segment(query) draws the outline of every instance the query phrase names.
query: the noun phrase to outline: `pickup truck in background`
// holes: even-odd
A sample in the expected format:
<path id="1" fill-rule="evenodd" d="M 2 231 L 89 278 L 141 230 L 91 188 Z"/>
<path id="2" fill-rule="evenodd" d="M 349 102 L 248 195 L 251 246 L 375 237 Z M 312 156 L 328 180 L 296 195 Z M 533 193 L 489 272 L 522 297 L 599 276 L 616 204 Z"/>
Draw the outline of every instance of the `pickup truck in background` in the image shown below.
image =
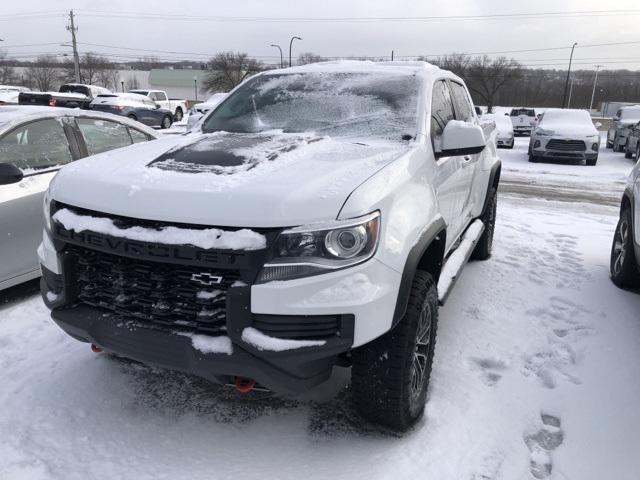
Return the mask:
<path id="1" fill-rule="evenodd" d="M 55 106 L 62 107 L 87 109 L 94 98 L 101 94 L 107 94 L 112 93 L 108 89 L 98 86 L 82 84 L 68 83 L 61 86 L 58 92 L 20 92 L 18 99 L 18 104 L 29 105 Z"/>
<path id="2" fill-rule="evenodd" d="M 530 134 L 535 127 L 536 126 L 537 118 L 535 110 L 531 108 L 513 108 L 509 114 L 513 127 L 514 132 L 516 135 L 521 134 Z"/>
<path id="3" fill-rule="evenodd" d="M 165 91 L 159 90 L 151 90 L 135 89 L 128 92 L 147 96 L 163 109 L 170 110 L 173 115 L 173 120 L 177 122 L 181 121 L 184 115 L 188 111 L 187 100 L 181 99 L 170 99 Z"/>

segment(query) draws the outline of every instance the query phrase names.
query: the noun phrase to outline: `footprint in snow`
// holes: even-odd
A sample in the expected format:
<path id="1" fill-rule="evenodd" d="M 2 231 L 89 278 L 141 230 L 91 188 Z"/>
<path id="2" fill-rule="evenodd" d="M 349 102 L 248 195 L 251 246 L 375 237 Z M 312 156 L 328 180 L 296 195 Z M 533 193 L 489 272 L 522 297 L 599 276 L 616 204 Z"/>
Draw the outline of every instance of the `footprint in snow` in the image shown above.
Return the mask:
<path id="1" fill-rule="evenodd" d="M 537 479 L 544 479 L 551 475 L 553 467 L 552 456 L 552 452 L 562 444 L 564 439 L 564 433 L 561 427 L 561 420 L 557 417 L 549 414 L 541 413 L 542 427 L 537 431 L 524 435 L 524 441 L 530 452 L 530 472 L 533 477 Z"/>
<path id="2" fill-rule="evenodd" d="M 475 357 L 470 359 L 479 368 L 483 380 L 486 385 L 491 386 L 496 385 L 503 375 L 503 373 L 508 367 L 507 362 L 498 358 L 483 358 Z"/>

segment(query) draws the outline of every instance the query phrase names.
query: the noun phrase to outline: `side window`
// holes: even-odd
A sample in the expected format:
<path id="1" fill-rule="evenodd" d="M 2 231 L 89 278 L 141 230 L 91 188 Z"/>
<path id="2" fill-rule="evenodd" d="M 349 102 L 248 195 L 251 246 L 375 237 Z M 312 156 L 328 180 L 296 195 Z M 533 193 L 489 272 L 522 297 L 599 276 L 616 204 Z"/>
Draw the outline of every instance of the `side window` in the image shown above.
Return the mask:
<path id="1" fill-rule="evenodd" d="M 454 119 L 454 114 L 452 100 L 448 87 L 444 81 L 437 81 L 434 86 L 433 91 L 431 109 L 431 120 L 430 131 L 432 144 L 435 152 L 441 151 L 441 140 L 442 134 L 448 122 Z"/>
<path id="2" fill-rule="evenodd" d="M 154 109 L 156 106 L 155 102 L 151 99 L 150 98 L 146 98 L 142 100 L 143 106 L 150 109 Z"/>
<path id="3" fill-rule="evenodd" d="M 66 135 L 60 122 L 55 119 L 44 119 L 23 125 L 5 134 L 0 140 L 0 163 L 13 163 L 20 169 L 33 169 L 46 168 L 66 164 L 73 160 Z"/>
<path id="4" fill-rule="evenodd" d="M 455 82 L 450 82 L 451 90 L 455 106 L 456 119 L 468 122 L 473 121 L 474 117 L 473 112 L 473 108 L 466 91 L 463 86 Z"/>
<path id="5" fill-rule="evenodd" d="M 150 139 L 146 134 L 140 131 L 130 127 L 128 129 L 133 143 L 139 143 L 149 141 Z"/>
<path id="6" fill-rule="evenodd" d="M 157 92 L 156 95 L 158 101 L 166 101 L 167 99 L 166 93 L 162 92 Z"/>
<path id="7" fill-rule="evenodd" d="M 89 155 L 93 155 L 125 146 L 131 145 L 132 141 L 126 126 L 115 122 L 89 118 L 77 118 L 77 123 L 85 141 Z"/>

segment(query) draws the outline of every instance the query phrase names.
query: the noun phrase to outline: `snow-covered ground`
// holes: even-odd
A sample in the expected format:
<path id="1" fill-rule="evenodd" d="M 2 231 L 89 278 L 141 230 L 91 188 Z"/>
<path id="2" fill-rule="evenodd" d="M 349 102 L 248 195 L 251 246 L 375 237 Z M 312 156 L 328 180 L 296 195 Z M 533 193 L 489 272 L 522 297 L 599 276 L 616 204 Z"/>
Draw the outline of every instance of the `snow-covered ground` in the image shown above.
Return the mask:
<path id="1" fill-rule="evenodd" d="M 493 257 L 489 261 L 469 263 L 442 311 L 431 386 L 425 419 L 411 432 L 399 438 L 362 422 L 354 413 L 349 402 L 348 371 L 337 368 L 331 382 L 299 398 L 280 398 L 259 392 L 245 396 L 196 378 L 92 353 L 87 345 L 71 340 L 54 325 L 37 294 L 23 287 L 0 295 L 0 479 L 204 479 L 219 478 L 336 479 L 407 478 L 516 480 L 533 478 L 637 480 L 640 462 L 640 295 L 615 288 L 608 278 L 608 256 L 618 208 L 599 196 L 549 199 L 556 188 L 569 180 L 589 193 L 595 184 L 613 195 L 634 162 L 604 150 L 596 167 L 526 163 L 526 138 L 518 138 L 515 150 L 501 150 L 506 188 L 500 196 Z M 543 189 L 518 191 L 513 179 Z"/>

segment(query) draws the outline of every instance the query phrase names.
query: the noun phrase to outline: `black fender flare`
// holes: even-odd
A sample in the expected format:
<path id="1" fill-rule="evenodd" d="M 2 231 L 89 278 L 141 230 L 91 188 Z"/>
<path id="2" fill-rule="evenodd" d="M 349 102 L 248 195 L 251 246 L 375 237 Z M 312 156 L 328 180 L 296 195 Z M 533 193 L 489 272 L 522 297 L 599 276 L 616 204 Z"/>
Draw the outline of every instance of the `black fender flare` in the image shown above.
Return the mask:
<path id="1" fill-rule="evenodd" d="M 623 197 L 620 204 L 620 210 L 619 214 L 621 215 L 623 210 L 625 207 L 625 200 L 629 203 L 629 207 L 631 211 L 631 217 L 632 219 L 630 227 L 631 227 L 631 231 L 634 248 L 634 252 L 636 256 L 637 262 L 640 257 L 640 248 L 637 241 L 636 241 L 635 222 L 634 220 L 637 213 L 635 210 L 635 206 L 633 190 L 626 188 L 623 193 Z"/>
<path id="2" fill-rule="evenodd" d="M 483 217 L 488 207 L 490 199 L 490 195 L 491 189 L 495 187 L 497 190 L 499 182 L 501 172 L 501 168 L 502 162 L 499 160 L 497 160 L 492 167 L 490 173 L 489 181 L 487 185 L 487 189 L 482 210 L 480 217 Z"/>
<path id="3" fill-rule="evenodd" d="M 412 284 L 417 269 L 423 256 L 430 246 L 435 242 L 442 242 L 442 253 L 441 258 L 434 259 L 436 265 L 440 266 L 436 272 L 431 272 L 434 276 L 434 280 L 437 284 L 439 274 L 443 263 L 444 251 L 444 244 L 446 237 L 446 225 L 443 217 L 438 216 L 421 234 L 409 253 L 402 274 L 391 328 L 395 327 L 404 316 L 407 308 Z"/>

